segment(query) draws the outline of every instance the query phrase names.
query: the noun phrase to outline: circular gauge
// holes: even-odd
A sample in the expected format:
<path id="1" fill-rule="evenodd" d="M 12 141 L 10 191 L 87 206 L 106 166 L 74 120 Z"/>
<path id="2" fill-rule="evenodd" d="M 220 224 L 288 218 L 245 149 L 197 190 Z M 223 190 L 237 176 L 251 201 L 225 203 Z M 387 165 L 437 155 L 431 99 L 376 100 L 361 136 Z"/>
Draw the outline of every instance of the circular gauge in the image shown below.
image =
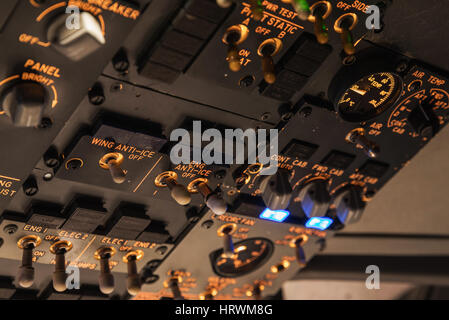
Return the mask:
<path id="1" fill-rule="evenodd" d="M 404 99 L 392 110 L 388 120 L 387 127 L 389 128 L 395 133 L 402 135 L 408 135 L 414 138 L 420 136 L 416 129 L 420 127 L 412 120 L 417 118 L 413 116 L 420 109 L 426 112 L 426 116 L 431 120 L 431 116 L 435 117 L 434 121 L 439 122 L 435 125 L 442 124 L 442 123 L 449 113 L 449 93 L 443 89 L 437 88 L 432 88 L 429 90 L 423 89 L 412 94 Z"/>
<path id="2" fill-rule="evenodd" d="M 342 118 L 347 121 L 352 122 L 357 122 L 366 121 L 376 117 L 391 107 L 397 101 L 401 94 L 403 85 L 401 78 L 395 74 L 386 72 L 372 74 L 362 78 L 353 84 L 343 94 L 338 100 L 337 104 L 337 108 Z"/>
<path id="3" fill-rule="evenodd" d="M 214 252 L 211 255 L 212 264 L 215 272 L 219 275 L 225 277 L 236 277 L 244 275 L 253 271 L 265 263 L 269 259 L 273 252 L 274 247 L 272 242 L 270 240 L 262 238 L 250 238 L 234 244 L 234 248 L 235 256 L 231 258 L 222 257 L 223 250 L 221 249 Z"/>

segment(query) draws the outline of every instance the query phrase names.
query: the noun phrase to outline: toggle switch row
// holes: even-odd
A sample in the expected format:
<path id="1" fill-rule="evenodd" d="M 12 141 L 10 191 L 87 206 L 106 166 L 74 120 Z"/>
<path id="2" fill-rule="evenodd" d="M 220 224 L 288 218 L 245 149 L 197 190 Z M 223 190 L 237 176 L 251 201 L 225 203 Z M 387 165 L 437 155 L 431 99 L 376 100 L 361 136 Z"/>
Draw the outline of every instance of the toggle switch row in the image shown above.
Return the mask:
<path id="1" fill-rule="evenodd" d="M 104 246 L 96 250 L 94 254 L 94 258 L 100 261 L 100 270 L 99 283 L 100 291 L 104 294 L 111 294 L 114 290 L 115 285 L 114 278 L 112 274 L 109 259 L 116 254 L 116 249 L 112 247 Z M 141 282 L 137 270 L 137 266 L 136 262 L 141 260 L 145 254 L 140 250 L 134 250 L 129 252 L 123 257 L 122 261 L 127 264 L 127 290 L 129 294 L 133 296 L 139 294 L 141 287 Z"/>
<path id="2" fill-rule="evenodd" d="M 213 191 L 207 184 L 208 180 L 203 178 L 199 178 L 193 181 L 186 187 L 177 181 L 178 176 L 176 172 L 172 171 L 167 171 L 158 175 L 155 180 L 155 185 L 158 187 L 168 187 L 170 190 L 170 194 L 173 200 L 174 200 L 180 205 L 188 205 L 191 201 L 191 194 L 198 193 L 202 195 L 204 202 L 208 208 L 218 215 L 224 214 L 227 210 L 227 205 L 226 203 L 217 192 Z"/>
<path id="3" fill-rule="evenodd" d="M 177 174 L 172 171 L 167 171 L 158 175 L 155 180 L 155 185 L 159 187 L 169 187 L 171 197 L 179 204 L 183 206 L 188 205 L 191 201 L 191 193 L 200 193 L 203 197 L 205 203 L 215 214 L 220 215 L 225 213 L 227 209 L 227 206 L 224 200 L 215 192 L 213 192 L 207 184 L 207 179 L 196 179 L 187 187 L 177 182 Z M 100 158 L 99 165 L 101 168 L 109 171 L 114 183 L 119 184 L 123 183 L 126 179 L 126 171 L 121 168 L 121 166 L 124 160 L 124 157 L 121 153 L 113 152 L 106 154 Z"/>
<path id="4" fill-rule="evenodd" d="M 314 33 L 318 42 L 321 44 L 327 43 L 329 38 L 328 31 L 328 25 L 326 24 L 326 20 L 330 15 L 332 11 L 332 4 L 328 1 L 320 1 L 316 2 L 310 6 L 307 0 L 290 0 L 297 13 L 299 18 L 305 21 L 308 20 L 314 24 Z M 340 36 L 344 52 L 348 55 L 353 55 L 355 52 L 354 40 L 351 32 L 357 24 L 358 20 L 357 15 L 353 13 L 346 13 L 337 18 L 334 24 L 334 31 L 341 35 Z"/>
<path id="5" fill-rule="evenodd" d="M 35 274 L 33 263 L 33 250 L 41 244 L 41 238 L 34 235 L 29 235 L 21 238 L 17 244 L 22 251 L 22 262 L 17 275 L 17 281 L 20 286 L 24 288 L 29 288 L 34 284 Z M 55 255 L 55 267 L 52 278 L 53 288 L 58 292 L 62 292 L 67 289 L 66 282 L 67 279 L 65 254 L 71 250 L 73 246 L 70 241 L 63 240 L 53 243 L 50 247 L 50 252 Z M 112 274 L 109 260 L 116 252 L 116 248 L 104 246 L 99 248 L 94 254 L 94 258 L 100 261 L 100 268 L 99 285 L 100 291 L 104 294 L 111 294 L 114 290 L 114 278 Z M 129 294 L 134 296 L 140 292 L 141 284 L 139 275 L 138 275 L 136 262 L 142 259 L 144 255 L 143 251 L 139 250 L 129 251 L 123 258 L 123 262 L 127 264 L 128 271 L 127 280 L 127 289 Z"/>
<path id="6" fill-rule="evenodd" d="M 222 40 L 228 47 L 226 59 L 229 69 L 234 72 L 240 71 L 241 65 L 239 51 L 239 45 L 243 43 L 249 36 L 249 29 L 243 23 L 238 25 L 234 25 L 228 28 L 223 36 Z M 270 84 L 274 83 L 276 79 L 273 57 L 281 51 L 282 47 L 282 41 L 277 38 L 271 38 L 262 42 L 259 46 L 257 52 L 261 59 L 262 69 L 265 81 Z"/>
<path id="7" fill-rule="evenodd" d="M 357 222 L 363 213 L 366 204 L 363 195 L 364 191 L 361 186 L 353 184 L 347 184 L 341 187 L 331 195 L 329 191 L 329 180 L 322 177 L 313 177 L 304 183 L 298 194 L 301 206 L 307 218 L 333 216 L 337 217 L 340 222 L 345 225 Z"/>
<path id="8" fill-rule="evenodd" d="M 326 22 L 332 11 L 332 4 L 328 1 L 320 1 L 316 2 L 310 6 L 307 0 L 283 0 L 283 2 L 290 2 L 301 20 L 310 21 L 314 26 L 314 32 L 317 42 L 321 44 L 326 44 L 329 39 L 329 28 Z M 223 42 L 228 45 L 227 59 L 230 71 L 236 72 L 241 69 L 240 58 L 238 49 L 238 45 L 242 43 L 248 38 L 249 30 L 245 25 L 235 25 L 228 28 L 223 38 Z M 358 18 L 356 14 L 352 13 L 347 13 L 340 16 L 335 22 L 333 27 L 335 32 L 341 35 L 340 36 L 344 52 L 348 55 L 355 55 L 355 46 L 352 31 L 358 23 Z M 262 64 L 264 71 L 264 77 L 268 84 L 273 84 L 275 79 L 269 72 L 265 73 L 265 66 L 269 66 L 276 51 L 279 51 L 280 47 L 272 48 L 263 48 L 260 45 L 258 52 L 262 59 Z M 261 0 L 249 0 L 253 19 L 259 22 L 263 17 L 264 8 Z M 232 5 L 232 0 L 217 0 L 217 3 L 220 7 L 227 8 Z M 278 40 L 277 38 L 272 38 L 271 41 Z M 268 71 L 272 71 L 271 67 Z"/>
<path id="9" fill-rule="evenodd" d="M 302 210 L 307 218 L 320 217 L 325 217 L 331 214 L 336 216 L 342 224 L 348 224 L 357 222 L 360 218 L 365 208 L 365 202 L 363 198 L 364 191 L 362 187 L 354 184 L 348 184 L 339 189 L 331 195 L 329 188 L 330 184 L 327 178 L 320 176 L 316 176 L 305 180 L 300 186 L 296 199 L 299 200 Z M 287 209 L 290 204 L 293 192 L 291 184 L 291 172 L 284 169 L 279 169 L 275 174 L 264 178 L 260 184 L 260 189 L 262 198 L 267 208 L 274 211 Z M 362 136 L 355 138 L 358 144 L 364 144 L 368 154 L 377 154 L 378 150 L 374 144 Z"/>

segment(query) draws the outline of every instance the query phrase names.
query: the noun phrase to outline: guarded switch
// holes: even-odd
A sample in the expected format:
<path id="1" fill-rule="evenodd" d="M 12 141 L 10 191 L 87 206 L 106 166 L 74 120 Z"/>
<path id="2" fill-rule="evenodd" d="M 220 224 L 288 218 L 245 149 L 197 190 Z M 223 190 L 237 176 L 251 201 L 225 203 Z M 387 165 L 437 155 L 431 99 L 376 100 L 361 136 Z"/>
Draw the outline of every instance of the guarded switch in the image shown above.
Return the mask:
<path id="1" fill-rule="evenodd" d="M 67 20 L 69 16 L 65 14 L 57 17 L 50 25 L 47 32 L 47 39 L 51 42 L 53 47 L 60 52 L 72 60 L 79 61 L 97 50 L 106 43 L 102 28 L 98 20 L 91 14 L 87 12 L 82 12 L 79 16 L 79 23 L 78 27 L 75 20 L 72 24 Z"/>
<path id="2" fill-rule="evenodd" d="M 1 106 L 2 108 L 11 120 L 14 125 L 20 127 L 37 127 L 41 122 L 43 112 L 48 102 L 48 95 L 46 89 L 40 84 L 36 82 L 21 82 L 9 88 L 4 91 L 1 96 Z"/>

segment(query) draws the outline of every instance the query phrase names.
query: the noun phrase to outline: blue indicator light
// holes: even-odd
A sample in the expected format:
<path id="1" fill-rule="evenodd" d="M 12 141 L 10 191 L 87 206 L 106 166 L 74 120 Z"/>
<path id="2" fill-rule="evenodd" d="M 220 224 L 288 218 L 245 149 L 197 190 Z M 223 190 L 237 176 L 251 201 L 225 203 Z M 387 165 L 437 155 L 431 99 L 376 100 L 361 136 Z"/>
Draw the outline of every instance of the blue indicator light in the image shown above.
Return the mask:
<path id="1" fill-rule="evenodd" d="M 260 214 L 259 218 L 273 221 L 278 222 L 283 222 L 290 214 L 290 212 L 285 210 L 274 210 L 276 211 L 271 210 L 268 208 L 267 208 Z"/>
<path id="2" fill-rule="evenodd" d="M 305 226 L 308 228 L 312 228 L 322 230 L 326 230 L 333 222 L 334 221 L 330 218 L 324 217 L 312 217 L 306 222 Z"/>

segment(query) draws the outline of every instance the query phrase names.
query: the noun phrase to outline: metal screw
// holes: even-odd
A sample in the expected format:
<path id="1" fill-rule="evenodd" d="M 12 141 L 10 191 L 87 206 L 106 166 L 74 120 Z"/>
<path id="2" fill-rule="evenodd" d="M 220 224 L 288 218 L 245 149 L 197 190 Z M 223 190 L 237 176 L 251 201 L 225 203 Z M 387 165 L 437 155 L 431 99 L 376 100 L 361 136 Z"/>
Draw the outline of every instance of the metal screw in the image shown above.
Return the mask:
<path id="1" fill-rule="evenodd" d="M 53 168 L 55 167 L 59 164 L 59 160 L 55 158 L 50 158 L 45 161 L 46 166 L 51 167 L 49 168 Z"/>
<path id="2" fill-rule="evenodd" d="M 165 254 L 165 252 L 166 252 L 168 248 L 165 246 L 161 246 L 156 249 L 156 253 L 160 254 L 161 255 Z"/>
<path id="3" fill-rule="evenodd" d="M 250 75 L 248 75 L 239 80 L 239 86 L 243 88 L 248 87 L 252 85 L 254 81 L 254 76 Z"/>
<path id="4" fill-rule="evenodd" d="M 216 179 L 221 180 L 226 176 L 226 170 L 219 170 L 215 172 L 214 175 Z"/>
<path id="5" fill-rule="evenodd" d="M 312 112 L 312 108 L 308 106 L 303 108 L 302 108 L 299 113 L 301 117 L 306 118 L 310 116 Z"/>
<path id="6" fill-rule="evenodd" d="M 113 66 L 115 70 L 121 73 L 125 73 L 128 70 L 129 66 L 129 61 L 127 57 L 127 55 L 124 49 L 122 47 L 114 56 L 112 60 Z"/>
<path id="7" fill-rule="evenodd" d="M 10 235 L 14 234 L 18 229 L 18 226 L 14 224 L 9 224 L 5 226 L 3 230 L 6 233 Z"/>
<path id="8" fill-rule="evenodd" d="M 407 68 L 408 66 L 406 62 L 401 62 L 396 69 L 397 72 L 404 72 Z"/>
<path id="9" fill-rule="evenodd" d="M 96 83 L 89 91 L 88 93 L 89 101 L 94 105 L 101 105 L 103 102 L 104 104 L 105 98 L 103 88 L 101 84 L 100 83 Z"/>
<path id="10" fill-rule="evenodd" d="M 46 117 L 42 118 L 40 125 L 39 123 L 39 128 L 42 129 L 46 129 L 51 128 L 52 124 L 52 120 L 50 119 L 51 118 Z"/>
<path id="11" fill-rule="evenodd" d="M 37 182 L 34 176 L 30 176 L 25 182 L 22 187 L 25 194 L 25 195 L 29 196 L 33 196 L 37 193 L 39 189 L 38 188 Z"/>
<path id="12" fill-rule="evenodd" d="M 350 56 L 345 56 L 342 60 L 342 64 L 347 66 L 350 65 L 354 64 L 356 60 L 356 57 L 353 55 L 348 55 Z"/>
<path id="13" fill-rule="evenodd" d="M 205 220 L 207 221 L 203 222 L 201 226 L 203 226 L 201 227 L 205 229 L 209 229 L 213 226 L 214 222 L 211 220 Z"/>
<path id="14" fill-rule="evenodd" d="M 197 221 L 201 218 L 197 216 L 193 216 L 188 219 L 189 223 L 193 223 L 192 224 L 197 222 Z"/>
<path id="15" fill-rule="evenodd" d="M 143 282 L 146 284 L 151 284 L 157 282 L 159 280 L 159 276 L 154 274 L 151 274 L 145 277 Z"/>
<path id="16" fill-rule="evenodd" d="M 149 261 L 146 265 L 146 268 L 151 270 L 152 271 L 154 270 L 160 265 L 161 261 L 162 260 L 153 260 Z"/>
<path id="17" fill-rule="evenodd" d="M 271 113 L 269 112 L 265 112 L 267 113 L 263 113 L 260 118 L 261 121 L 265 121 L 269 119 L 271 117 Z"/>

